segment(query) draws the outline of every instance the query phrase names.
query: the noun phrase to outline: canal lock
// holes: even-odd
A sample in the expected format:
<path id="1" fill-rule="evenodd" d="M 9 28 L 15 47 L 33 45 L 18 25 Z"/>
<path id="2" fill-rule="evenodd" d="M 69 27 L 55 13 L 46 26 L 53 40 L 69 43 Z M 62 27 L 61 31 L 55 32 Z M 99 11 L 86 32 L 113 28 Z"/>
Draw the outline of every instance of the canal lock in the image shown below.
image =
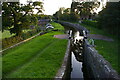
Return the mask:
<path id="1" fill-rule="evenodd" d="M 71 52 L 70 50 L 71 56 L 71 68 L 70 79 L 72 80 L 76 79 L 83 80 L 84 78 L 82 69 L 83 67 L 83 41 L 84 37 L 79 33 L 79 31 L 72 32 L 74 31 L 70 30 L 69 33 L 70 31 L 69 35 L 70 33 L 71 48 Z"/>
<path id="2" fill-rule="evenodd" d="M 63 64 L 60 70 L 58 71 L 60 72 L 58 76 L 57 74 L 57 78 L 60 78 L 60 80 L 100 80 L 104 78 L 105 79 L 110 80 L 108 79 L 116 80 L 120 80 L 118 73 L 112 68 L 109 62 L 104 59 L 92 45 L 90 45 L 88 40 L 89 38 L 87 40 L 87 34 L 89 34 L 89 31 L 87 29 L 80 25 L 67 22 L 63 22 L 59 21 L 60 24 L 64 26 L 65 30 L 65 33 L 68 34 L 69 34 L 69 38 L 67 48 L 64 59 Z M 82 38 L 85 38 L 81 40 L 80 38 L 84 37 Z M 85 32 L 85 36 L 84 34 Z M 106 67 L 107 65 L 107 69 Z"/>
<path id="3" fill-rule="evenodd" d="M 65 30 L 65 34 L 68 34 L 69 35 L 68 40 L 69 38 L 68 42 L 67 51 L 65 55 L 63 63 L 56 76 L 55 77 L 56 79 L 55 80 L 59 78 L 61 79 L 59 80 L 88 80 L 86 74 L 89 75 L 84 71 L 86 71 L 84 67 L 84 58 L 83 60 L 84 56 L 84 42 L 85 36 L 82 35 L 84 35 L 83 32 L 79 31 L 74 28 L 69 27 L 65 26 L 64 25 Z"/>
<path id="4" fill-rule="evenodd" d="M 84 43 L 84 37 L 81 33 L 80 35 L 80 32 L 75 30 L 76 29 L 68 29 L 67 27 L 66 32 L 68 35 L 69 33 L 69 39 L 71 44 L 70 57 L 70 65 L 69 69 L 70 67 L 69 71 L 70 69 L 69 76 L 67 76 L 67 80 L 69 77 L 69 80 L 84 80 L 84 76 L 83 65 L 83 52 L 84 50 L 83 49 L 84 45 L 83 47 Z"/>

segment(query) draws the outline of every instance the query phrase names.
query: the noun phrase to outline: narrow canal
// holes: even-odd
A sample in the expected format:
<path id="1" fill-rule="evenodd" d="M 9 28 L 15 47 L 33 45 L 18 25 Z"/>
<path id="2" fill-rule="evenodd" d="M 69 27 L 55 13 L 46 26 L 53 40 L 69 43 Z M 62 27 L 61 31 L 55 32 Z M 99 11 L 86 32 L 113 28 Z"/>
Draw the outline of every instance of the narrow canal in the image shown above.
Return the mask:
<path id="1" fill-rule="evenodd" d="M 71 80 L 76 80 L 74 79 L 80 80 L 84 80 L 83 71 L 82 72 L 83 64 L 82 66 L 83 61 L 82 56 L 83 58 L 82 54 L 83 56 L 83 46 L 82 42 L 83 44 L 83 39 L 84 37 L 80 35 L 79 31 L 75 31 L 73 32 L 72 30 L 72 35 L 71 42 L 72 46 L 70 47 L 72 48 L 71 51 L 71 70 L 72 68 L 71 72 L 71 76 L 70 74 Z"/>
<path id="2" fill-rule="evenodd" d="M 83 80 L 84 76 L 83 78 L 82 66 L 82 62 L 77 61 L 77 58 L 76 60 L 75 56 L 73 52 L 71 52 L 72 56 L 71 54 L 71 60 L 72 58 L 71 62 L 72 66 L 71 64 L 72 71 L 71 69 L 71 80 L 75 80 L 73 79 L 78 78 L 82 80 Z"/>
<path id="3" fill-rule="evenodd" d="M 83 65 L 83 38 L 84 38 L 80 33 L 80 32 L 72 28 L 65 27 L 66 32 L 69 32 L 69 35 L 71 35 L 69 39 L 70 39 L 71 43 L 71 50 L 70 55 L 71 53 L 71 61 L 70 59 L 71 63 L 71 67 L 70 80 L 84 80 Z"/>

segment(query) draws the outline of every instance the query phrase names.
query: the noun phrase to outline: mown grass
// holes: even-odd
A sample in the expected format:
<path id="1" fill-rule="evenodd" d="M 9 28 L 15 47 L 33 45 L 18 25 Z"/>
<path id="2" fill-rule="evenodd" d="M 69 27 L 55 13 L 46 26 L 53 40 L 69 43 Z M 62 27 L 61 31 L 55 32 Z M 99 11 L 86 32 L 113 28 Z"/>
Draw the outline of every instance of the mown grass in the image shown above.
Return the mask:
<path id="1" fill-rule="evenodd" d="M 120 68 L 119 62 L 118 58 L 119 60 L 118 53 L 118 42 L 117 41 L 111 42 L 99 40 L 95 40 L 95 42 L 96 48 L 101 55 L 107 60 L 111 63 L 112 67 L 120 74 Z"/>
<path id="2" fill-rule="evenodd" d="M 98 49 L 99 54 L 100 54 L 108 61 L 109 61 L 113 68 L 120 74 L 120 70 L 119 59 L 118 49 L 120 45 L 119 46 L 120 42 L 116 37 L 116 36 L 110 34 L 104 31 L 94 27 L 88 25 L 82 24 L 80 25 L 82 25 L 88 29 L 89 31 L 90 29 L 90 34 L 100 34 L 106 36 L 107 36 L 114 39 L 114 41 L 112 42 L 100 40 L 94 40 L 95 42 L 96 47 L 95 47 L 97 51 Z"/>
<path id="3" fill-rule="evenodd" d="M 50 78 L 54 77 L 57 71 L 60 67 L 61 64 L 65 53 L 67 44 L 67 40 L 65 40 L 53 38 L 54 35 L 58 34 L 62 34 L 64 33 L 60 31 L 56 32 L 53 32 L 53 31 L 51 32 L 46 34 L 35 38 L 29 41 L 14 48 L 6 51 L 3 54 L 3 77 L 12 78 Z M 52 23 L 52 25 L 59 28 L 59 25 L 55 23 Z"/>
<path id="4" fill-rule="evenodd" d="M 7 54 L 3 56 L 3 73 L 5 74 L 9 72 L 17 67 L 18 67 L 23 64 L 30 59 L 40 51 L 50 44 L 53 40 L 52 38 L 48 38 L 44 37 L 45 36 L 42 36 L 38 37 L 26 43 L 19 46 L 8 51 L 4 52 L 4 54 Z M 49 41 L 47 40 L 49 39 Z M 13 64 L 14 63 L 16 64 Z"/>
<path id="5" fill-rule="evenodd" d="M 24 66 L 17 70 L 13 73 L 8 76 L 8 77 L 21 78 L 54 78 L 54 77 L 57 72 L 57 71 L 60 67 L 62 60 L 63 59 L 66 48 L 66 40 L 60 40 L 56 41 L 43 50 L 44 51 L 37 53 L 39 54 L 36 59 L 28 63 Z"/>
<path id="6" fill-rule="evenodd" d="M 63 31 L 64 29 L 65 28 L 61 25 L 57 23 L 51 22 L 51 25 L 53 25 L 55 30 L 56 29 Z M 54 25 L 55 25 L 55 26 L 54 27 Z"/>

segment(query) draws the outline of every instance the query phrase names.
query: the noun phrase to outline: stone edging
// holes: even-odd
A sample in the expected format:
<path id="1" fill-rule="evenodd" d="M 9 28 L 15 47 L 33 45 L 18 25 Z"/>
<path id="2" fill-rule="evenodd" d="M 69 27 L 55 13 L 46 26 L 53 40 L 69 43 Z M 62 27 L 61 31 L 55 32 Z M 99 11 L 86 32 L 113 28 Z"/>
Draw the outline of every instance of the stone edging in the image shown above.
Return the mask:
<path id="1" fill-rule="evenodd" d="M 68 40 L 68 43 L 66 51 L 63 62 L 62 61 L 62 66 L 61 67 L 58 71 L 55 77 L 54 76 L 55 80 L 61 79 L 59 80 L 62 80 L 64 78 L 65 78 L 67 66 L 68 66 L 68 61 L 70 53 L 70 40 Z"/>

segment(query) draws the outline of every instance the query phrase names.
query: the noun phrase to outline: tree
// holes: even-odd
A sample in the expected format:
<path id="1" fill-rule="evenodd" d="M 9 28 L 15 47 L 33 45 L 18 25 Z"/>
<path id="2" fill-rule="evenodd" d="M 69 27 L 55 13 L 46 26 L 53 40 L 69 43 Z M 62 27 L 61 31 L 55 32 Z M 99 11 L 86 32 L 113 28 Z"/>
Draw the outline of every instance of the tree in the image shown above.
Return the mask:
<path id="1" fill-rule="evenodd" d="M 94 14 L 94 9 L 98 8 L 100 4 L 99 2 L 80 2 L 82 3 L 78 2 L 72 2 L 71 7 L 71 13 L 79 14 L 81 16 L 79 17 L 88 18 L 90 17 L 93 12 Z"/>
<path id="2" fill-rule="evenodd" d="M 35 24 L 36 24 L 37 20 L 38 19 L 34 16 L 33 11 L 33 9 L 37 9 L 38 10 L 37 14 L 41 13 L 43 8 L 42 3 L 43 2 L 30 2 L 27 4 L 23 4 L 25 5 L 18 3 L 20 2 L 4 2 L 2 5 L 3 14 L 2 17 L 3 23 L 2 21 L 3 25 L 2 23 L 3 28 L 2 28 L 4 32 L 5 29 L 10 30 L 11 35 L 13 33 L 17 34 L 16 35 L 16 36 L 20 35 L 19 36 L 22 34 L 22 30 L 25 29 L 29 28 L 30 25 Z"/>
<path id="3" fill-rule="evenodd" d="M 105 8 L 99 13 L 98 22 L 98 27 L 107 31 L 110 33 L 117 35 L 120 35 L 120 26 L 119 28 L 120 24 L 120 2 L 108 2 L 106 6 L 106 8 Z"/>
<path id="4" fill-rule="evenodd" d="M 68 8 L 64 10 L 63 13 L 70 14 L 70 8 Z"/>
<path id="5" fill-rule="evenodd" d="M 53 15 L 57 20 L 70 21 L 72 22 L 75 21 L 73 22 L 78 21 L 79 16 L 77 14 L 71 13 L 70 12 L 70 8 L 64 9 L 66 8 L 60 8 L 59 11 L 58 11 L 54 14 Z"/>
<path id="6" fill-rule="evenodd" d="M 61 15 L 62 15 L 62 13 L 64 9 L 62 8 L 60 8 L 59 11 L 58 11 L 54 14 L 52 15 L 58 20 L 59 20 Z"/>

